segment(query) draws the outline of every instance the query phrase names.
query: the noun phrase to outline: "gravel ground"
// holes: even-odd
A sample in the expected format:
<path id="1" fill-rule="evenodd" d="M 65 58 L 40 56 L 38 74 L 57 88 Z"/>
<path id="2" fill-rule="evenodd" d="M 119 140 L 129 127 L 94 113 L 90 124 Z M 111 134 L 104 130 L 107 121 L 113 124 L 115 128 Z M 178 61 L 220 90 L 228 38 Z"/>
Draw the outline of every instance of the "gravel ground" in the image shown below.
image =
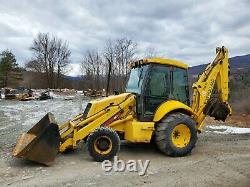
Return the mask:
<path id="1" fill-rule="evenodd" d="M 123 142 L 119 154 L 119 159 L 126 161 L 131 159 L 140 160 L 150 160 L 150 162 L 146 175 L 140 177 L 137 172 L 114 172 L 106 172 L 102 170 L 101 163 L 94 162 L 88 155 L 85 144 L 80 144 L 78 149 L 73 152 L 65 154 L 59 154 L 52 166 L 47 167 L 24 160 L 13 158 L 11 155 L 11 151 L 20 133 L 26 131 L 35 123 L 48 112 L 54 113 L 56 118 L 59 122 L 65 121 L 85 107 L 87 100 L 80 106 L 78 97 L 71 100 L 65 100 L 61 97 L 56 99 L 44 101 L 30 101 L 26 102 L 10 101 L 1 100 L 0 103 L 0 173 L 0 186 L 137 186 L 141 185 L 146 186 L 244 186 L 250 186 L 250 134 L 217 134 L 213 128 L 206 128 L 204 132 L 200 134 L 198 142 L 191 155 L 179 158 L 174 158 L 168 157 L 160 153 L 153 145 L 143 144 L 131 144 Z"/>

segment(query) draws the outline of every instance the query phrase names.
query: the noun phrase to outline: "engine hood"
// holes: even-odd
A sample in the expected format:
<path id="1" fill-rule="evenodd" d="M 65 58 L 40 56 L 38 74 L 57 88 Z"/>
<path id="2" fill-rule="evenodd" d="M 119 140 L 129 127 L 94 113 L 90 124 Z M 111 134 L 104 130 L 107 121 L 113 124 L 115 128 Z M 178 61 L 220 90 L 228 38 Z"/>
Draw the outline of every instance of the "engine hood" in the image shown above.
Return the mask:
<path id="1" fill-rule="evenodd" d="M 124 93 L 122 94 L 117 95 L 113 95 L 103 98 L 94 100 L 90 102 L 89 102 L 88 106 L 90 107 L 87 112 L 87 116 L 85 117 L 89 117 L 97 113 L 102 110 L 111 105 L 116 105 L 124 101 L 131 93 Z"/>

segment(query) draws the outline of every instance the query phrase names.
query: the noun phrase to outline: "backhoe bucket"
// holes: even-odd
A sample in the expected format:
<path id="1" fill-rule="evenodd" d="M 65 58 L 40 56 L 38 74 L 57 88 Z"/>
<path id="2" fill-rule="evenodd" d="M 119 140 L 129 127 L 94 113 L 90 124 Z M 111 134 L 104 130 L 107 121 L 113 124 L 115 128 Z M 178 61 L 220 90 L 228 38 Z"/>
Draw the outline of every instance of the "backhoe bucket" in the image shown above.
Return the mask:
<path id="1" fill-rule="evenodd" d="M 54 117 L 52 113 L 48 113 L 35 125 L 26 133 L 23 133 L 18 140 L 16 145 L 13 151 L 13 156 L 28 159 L 42 164 L 49 165 L 53 162 L 58 152 L 60 144 L 60 138 L 59 129 Z"/>
<path id="2" fill-rule="evenodd" d="M 216 121 L 217 120 L 220 120 L 225 121 L 227 117 L 230 113 L 230 109 L 229 106 L 224 103 L 223 103 L 218 99 L 213 98 L 212 100 L 211 98 L 204 109 L 203 113 L 210 116 L 210 117 L 214 117 Z"/>

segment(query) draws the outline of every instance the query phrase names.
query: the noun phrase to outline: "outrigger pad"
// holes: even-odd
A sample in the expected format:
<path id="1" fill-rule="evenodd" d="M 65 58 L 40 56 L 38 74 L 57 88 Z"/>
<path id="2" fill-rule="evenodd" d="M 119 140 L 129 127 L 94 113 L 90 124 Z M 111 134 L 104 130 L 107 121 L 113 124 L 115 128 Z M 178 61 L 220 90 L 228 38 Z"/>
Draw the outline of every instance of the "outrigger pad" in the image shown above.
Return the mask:
<path id="1" fill-rule="evenodd" d="M 26 133 L 23 133 L 18 140 L 16 145 L 13 151 L 13 156 L 28 159 L 42 164 L 49 165 L 53 162 L 58 152 L 60 144 L 60 138 L 59 129 L 57 124 L 55 121 L 54 115 L 50 113 L 48 113 L 35 125 Z"/>
<path id="2" fill-rule="evenodd" d="M 203 113 L 210 116 L 210 117 L 214 117 L 216 121 L 217 120 L 220 120 L 225 121 L 227 117 L 230 112 L 230 110 L 228 106 L 224 103 L 223 103 L 218 99 L 214 98 L 209 101 L 204 109 Z"/>

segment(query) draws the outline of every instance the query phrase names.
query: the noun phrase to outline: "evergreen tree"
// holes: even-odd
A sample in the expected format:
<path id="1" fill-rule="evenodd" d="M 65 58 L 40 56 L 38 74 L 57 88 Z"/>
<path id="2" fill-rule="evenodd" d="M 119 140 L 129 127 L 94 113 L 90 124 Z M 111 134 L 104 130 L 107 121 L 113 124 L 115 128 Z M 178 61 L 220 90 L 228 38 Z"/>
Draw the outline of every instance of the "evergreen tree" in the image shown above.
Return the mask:
<path id="1" fill-rule="evenodd" d="M 22 75 L 21 70 L 17 65 L 15 56 L 12 52 L 8 50 L 4 50 L 1 54 L 0 52 L 0 87 L 15 86 L 16 86 L 21 79 L 22 79 Z"/>

